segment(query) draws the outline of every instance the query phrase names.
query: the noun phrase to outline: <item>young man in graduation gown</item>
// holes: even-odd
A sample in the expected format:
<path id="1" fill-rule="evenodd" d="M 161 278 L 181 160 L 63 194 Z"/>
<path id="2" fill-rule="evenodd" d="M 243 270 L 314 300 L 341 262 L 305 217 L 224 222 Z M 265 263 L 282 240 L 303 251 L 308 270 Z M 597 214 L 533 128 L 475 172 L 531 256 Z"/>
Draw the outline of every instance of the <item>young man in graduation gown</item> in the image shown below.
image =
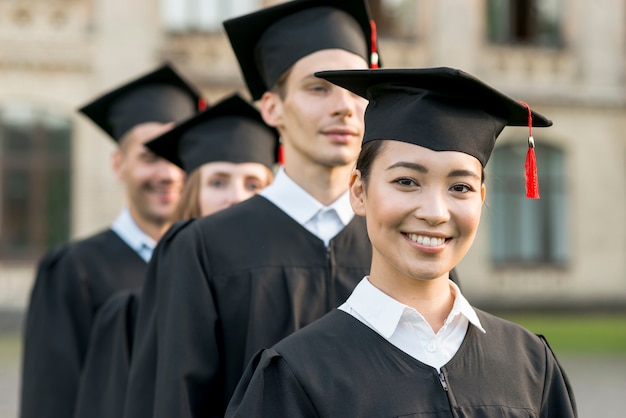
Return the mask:
<path id="1" fill-rule="evenodd" d="M 257 193 L 271 181 L 271 171 L 277 162 L 279 133 L 265 124 L 257 108 L 237 94 L 233 94 L 208 108 L 181 122 L 169 131 L 145 144 L 148 149 L 183 169 L 187 176 L 187 181 L 200 173 L 200 185 L 196 182 L 187 183 L 188 197 L 184 191 L 178 206 L 177 214 L 196 211 L 192 207 L 197 206 L 198 214 L 214 213 L 248 198 Z M 105 418 L 122 417 L 130 362 L 133 354 L 133 335 L 136 315 L 140 294 L 135 291 L 117 292 L 103 305 L 95 319 L 81 377 L 74 418 Z"/>
<path id="2" fill-rule="evenodd" d="M 575 418 L 576 404 L 567 378 L 545 340 L 519 326 L 472 307 L 456 285 L 449 280 L 449 272 L 467 253 L 477 232 L 486 192 L 483 173 L 497 137 L 506 125 L 547 127 L 552 124 L 548 119 L 463 72 L 447 68 L 422 69 L 326 71 L 318 75 L 370 100 L 365 116 L 366 128 L 362 150 L 350 183 L 350 199 L 355 212 L 366 219 L 373 250 L 371 273 L 362 279 L 344 305 L 253 358 L 232 399 L 225 417 L 465 417 L 508 417 Z"/>
<path id="3" fill-rule="evenodd" d="M 253 99 L 259 101 L 264 120 L 280 132 L 285 162 L 273 183 L 255 197 L 211 216 L 172 228 L 160 243 L 149 268 L 140 306 L 124 416 L 193 417 L 222 415 L 247 362 L 258 349 L 269 346 L 339 305 L 368 270 L 371 254 L 363 220 L 355 217 L 349 205 L 347 190 L 349 175 L 360 148 L 365 100 L 314 76 L 313 72 L 326 69 L 367 68 L 372 54 L 370 19 L 364 0 L 298 0 L 285 3 L 225 22 L 225 27 Z"/>
<path id="4" fill-rule="evenodd" d="M 40 262 L 28 310 L 25 328 L 20 413 L 20 417 L 72 417 L 79 379 L 94 318 L 100 308 L 111 295 L 123 289 L 134 289 L 141 286 L 153 250 L 158 240 L 170 225 L 170 218 L 180 195 L 184 174 L 178 167 L 150 152 L 143 144 L 171 127 L 173 122 L 189 117 L 197 111 L 199 96 L 170 66 L 166 65 L 104 95 L 80 110 L 115 140 L 118 146 L 112 157 L 113 169 L 126 188 L 127 204 L 110 228 L 88 238 L 63 245 L 49 252 Z"/>

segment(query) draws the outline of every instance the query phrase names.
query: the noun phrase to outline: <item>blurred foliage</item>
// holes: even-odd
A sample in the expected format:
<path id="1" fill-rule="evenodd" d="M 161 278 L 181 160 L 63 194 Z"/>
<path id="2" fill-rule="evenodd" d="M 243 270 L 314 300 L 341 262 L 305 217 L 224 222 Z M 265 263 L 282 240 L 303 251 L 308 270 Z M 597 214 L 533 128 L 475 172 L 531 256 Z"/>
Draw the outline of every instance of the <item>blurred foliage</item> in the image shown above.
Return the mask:
<path id="1" fill-rule="evenodd" d="M 498 315 L 521 325 L 531 331 L 545 336 L 555 353 L 626 354 L 626 314 L 565 314 L 539 313 L 519 314 L 504 314 Z"/>
<path id="2" fill-rule="evenodd" d="M 3 365 L 15 363 L 21 356 L 21 347 L 22 341 L 21 336 L 15 333 L 8 334 L 0 334 L 0 365 Z"/>

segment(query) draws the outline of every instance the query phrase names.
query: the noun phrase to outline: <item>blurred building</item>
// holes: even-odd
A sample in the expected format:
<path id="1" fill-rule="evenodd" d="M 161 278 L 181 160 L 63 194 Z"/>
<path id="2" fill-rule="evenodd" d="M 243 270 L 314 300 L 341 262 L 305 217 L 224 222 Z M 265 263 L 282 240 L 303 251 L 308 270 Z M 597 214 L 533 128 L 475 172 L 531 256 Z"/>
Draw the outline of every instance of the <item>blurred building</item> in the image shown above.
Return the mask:
<path id="1" fill-rule="evenodd" d="M 530 201 L 524 198 L 523 167 L 528 129 L 506 128 L 488 166 L 488 198 L 477 242 L 460 267 L 465 291 L 478 306 L 531 307 L 626 306 L 626 0 L 369 0 L 378 24 L 381 55 L 386 67 L 417 67 L 448 66 L 462 68 L 526 103 L 554 120 L 554 128 L 535 130 L 542 199 Z M 49 245 L 86 236 L 110 225 L 124 201 L 122 190 L 111 171 L 109 159 L 114 143 L 75 110 L 93 97 L 150 70 L 167 59 L 202 90 L 211 103 L 236 90 L 246 95 L 236 61 L 222 30 L 221 21 L 281 1 L 258 0 L 41 0 L 0 2 L 0 307 L 22 309 L 27 302 L 36 261 Z"/>

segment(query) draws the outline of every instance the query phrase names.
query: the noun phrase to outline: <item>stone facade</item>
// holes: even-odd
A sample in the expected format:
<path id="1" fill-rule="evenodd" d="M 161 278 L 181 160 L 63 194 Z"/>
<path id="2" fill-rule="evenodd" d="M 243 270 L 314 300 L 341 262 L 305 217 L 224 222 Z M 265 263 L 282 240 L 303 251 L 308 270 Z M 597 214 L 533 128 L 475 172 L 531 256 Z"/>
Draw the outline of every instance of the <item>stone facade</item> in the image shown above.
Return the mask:
<path id="1" fill-rule="evenodd" d="M 515 97 L 522 98 L 554 121 L 554 127 L 535 135 L 563 149 L 566 157 L 571 259 L 565 267 L 495 268 L 489 261 L 489 211 L 487 207 L 474 248 L 459 267 L 465 292 L 476 304 L 507 307 L 554 306 L 558 307 L 624 305 L 626 298 L 626 144 L 626 126 L 626 0 L 570 1 L 564 3 L 562 48 L 505 47 L 491 45 L 485 38 L 486 0 L 416 0 L 414 39 L 381 38 L 379 42 L 385 67 L 417 67 L 448 66 L 462 68 Z M 105 89 L 109 89 L 151 69 L 168 59 L 213 102 L 236 90 L 246 95 L 234 55 L 223 33 L 167 33 L 159 22 L 158 2 L 154 0 L 51 0 L 0 1 L 0 108 L 15 101 L 54 108 L 74 120 L 73 163 L 72 237 L 80 238 L 107 226 L 115 217 L 125 198 L 112 173 L 108 159 L 114 144 L 75 110 Z M 0 306 L 24 308 L 32 281 L 34 264 L 0 260 Z M 507 130 L 499 143 L 524 139 L 527 132 L 515 129 Z"/>

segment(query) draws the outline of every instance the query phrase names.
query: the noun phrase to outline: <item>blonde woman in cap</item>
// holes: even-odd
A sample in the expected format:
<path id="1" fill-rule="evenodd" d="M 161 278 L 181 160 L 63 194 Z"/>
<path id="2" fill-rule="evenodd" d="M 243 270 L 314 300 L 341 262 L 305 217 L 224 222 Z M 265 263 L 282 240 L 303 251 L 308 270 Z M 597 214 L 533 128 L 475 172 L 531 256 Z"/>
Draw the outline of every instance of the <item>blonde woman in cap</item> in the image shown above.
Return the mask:
<path id="1" fill-rule="evenodd" d="M 238 95 L 234 94 L 183 122 L 157 138 L 145 144 L 148 149 L 186 172 L 187 178 L 177 210 L 179 219 L 190 219 L 209 215 L 252 197 L 272 181 L 272 168 L 277 163 L 278 133 L 265 124 L 256 108 Z M 153 312 L 152 298 L 145 298 L 140 301 L 140 294 L 136 291 L 120 292 L 108 300 L 95 319 L 88 352 L 85 357 L 74 418 L 120 417 L 123 410 L 130 361 L 133 355 L 133 336 L 138 307 L 141 301 L 142 316 Z"/>
<path id="2" fill-rule="evenodd" d="M 153 152 L 183 169 L 188 176 L 175 215 L 177 220 L 207 216 L 247 199 L 258 193 L 273 181 L 273 170 L 278 161 L 278 131 L 266 125 L 257 109 L 237 94 L 234 94 L 154 140 L 145 145 Z"/>

